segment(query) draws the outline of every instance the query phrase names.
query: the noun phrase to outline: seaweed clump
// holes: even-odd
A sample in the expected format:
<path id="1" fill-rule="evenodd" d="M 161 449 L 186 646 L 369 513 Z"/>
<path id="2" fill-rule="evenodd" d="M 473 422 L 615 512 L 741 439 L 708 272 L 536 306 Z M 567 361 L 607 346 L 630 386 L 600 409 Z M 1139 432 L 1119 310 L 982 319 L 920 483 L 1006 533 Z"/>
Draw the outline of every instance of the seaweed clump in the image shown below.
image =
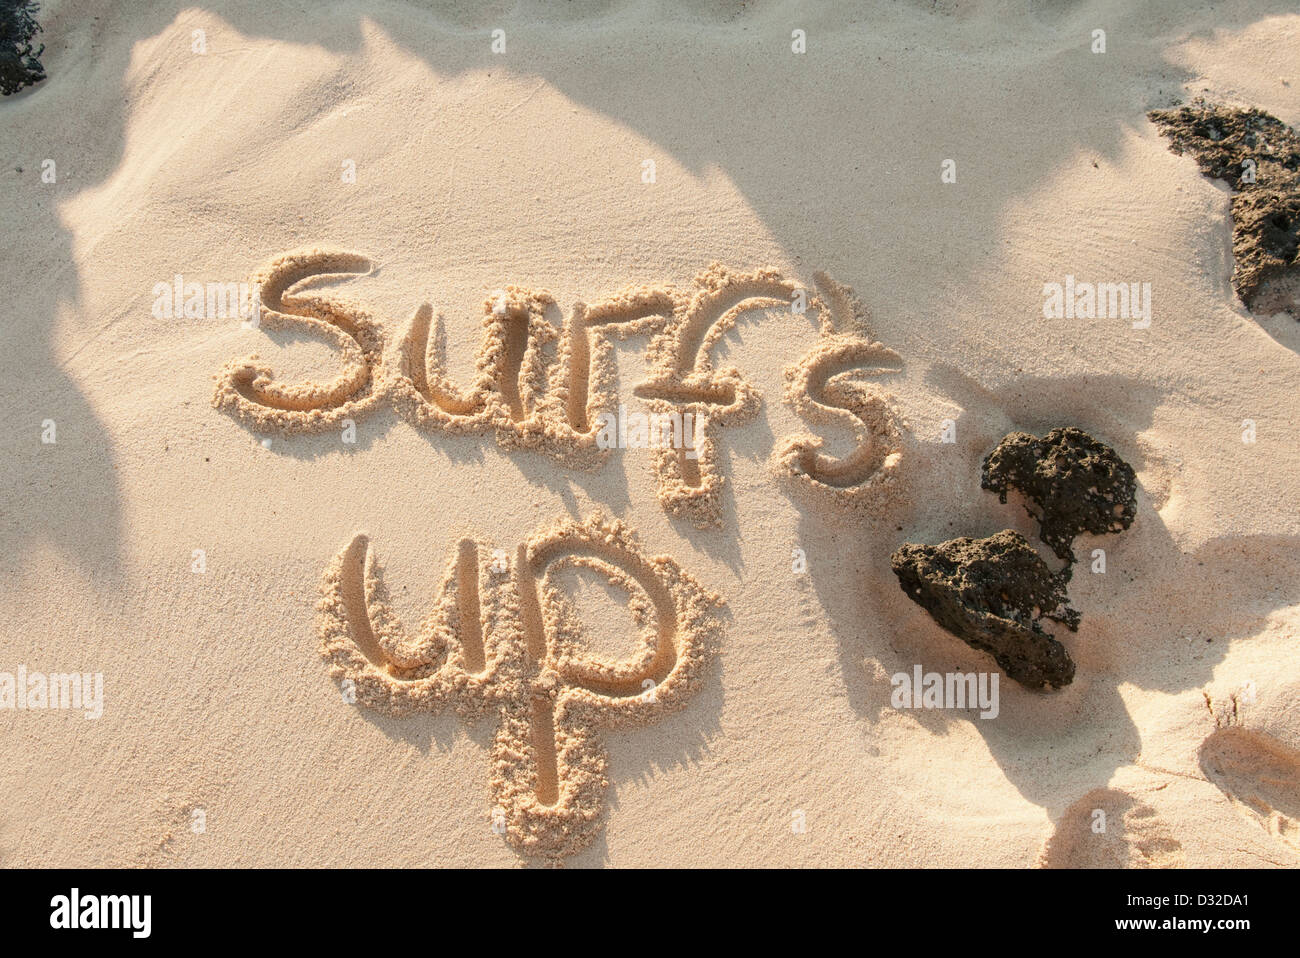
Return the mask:
<path id="1" fill-rule="evenodd" d="M 1073 538 L 1083 532 L 1097 535 L 1129 529 L 1136 515 L 1136 476 L 1134 470 L 1110 447 L 1074 426 L 1050 430 L 1042 440 L 1021 431 L 1007 435 L 984 460 L 981 487 L 996 493 L 1005 504 L 1009 488 L 1015 488 L 1027 499 L 1026 510 L 1039 522 L 1041 539 L 1067 564 L 1062 574 L 1067 581 L 1075 558 L 1072 549 Z"/>
<path id="2" fill-rule="evenodd" d="M 31 40 L 41 29 L 34 16 L 39 10 L 39 4 L 28 0 L 0 0 L 0 94 L 9 95 L 45 79 L 46 74 L 38 59 L 44 51 L 44 45 L 33 51 Z"/>
<path id="3" fill-rule="evenodd" d="M 1267 313 L 1287 311 L 1300 320 L 1300 136 L 1275 117 L 1257 109 L 1233 109 L 1198 101 L 1175 109 L 1151 111 L 1149 115 L 1176 154 L 1191 154 L 1206 177 L 1225 180 L 1234 191 L 1232 202 L 1234 270 L 1232 282 L 1239 296 L 1250 309 Z"/>
<path id="4" fill-rule="evenodd" d="M 1044 617 L 1076 631 L 1081 615 L 1067 604 L 1064 576 L 1054 574 L 1019 532 L 1005 530 L 984 539 L 959 537 L 935 546 L 904 544 L 891 556 L 891 565 L 903 590 L 942 626 L 972 647 L 991 654 L 1007 676 L 1031 688 L 1059 688 L 1072 682 L 1076 667 L 1064 646 L 1038 624 Z"/>

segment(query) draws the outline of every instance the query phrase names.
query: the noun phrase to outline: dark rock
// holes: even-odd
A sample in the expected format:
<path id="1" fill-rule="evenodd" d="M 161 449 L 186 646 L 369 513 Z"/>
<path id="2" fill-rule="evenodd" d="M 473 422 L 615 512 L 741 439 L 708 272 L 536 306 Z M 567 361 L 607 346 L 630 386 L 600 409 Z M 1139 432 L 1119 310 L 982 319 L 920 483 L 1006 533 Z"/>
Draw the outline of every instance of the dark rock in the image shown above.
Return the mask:
<path id="1" fill-rule="evenodd" d="M 1287 311 L 1300 318 L 1300 136 L 1273 116 L 1256 109 L 1234 109 L 1211 105 L 1199 100 L 1191 105 L 1148 113 L 1176 154 L 1191 154 L 1205 176 L 1224 180 L 1236 191 L 1230 207 L 1233 221 L 1234 287 L 1249 308 L 1263 312 Z M 1248 159 L 1254 162 L 1253 177 L 1247 175 Z"/>
<path id="2" fill-rule="evenodd" d="M 1079 429 L 1068 427 L 1051 430 L 1042 440 L 1023 432 L 1008 434 L 984 460 L 981 485 L 1006 503 L 1008 490 L 1015 487 L 1026 499 L 1026 510 L 1039 521 L 1041 539 L 1067 564 L 1064 576 L 1068 579 L 1073 561 L 1072 541 L 1080 533 L 1100 534 L 1128 530 L 1136 515 L 1136 477 L 1133 469 L 1108 446 Z"/>
<path id="3" fill-rule="evenodd" d="M 972 647 L 991 654 L 1009 678 L 1033 688 L 1066 686 L 1073 680 L 1075 666 L 1064 646 L 1038 625 L 1044 617 L 1076 631 L 1080 614 L 1068 606 L 1063 577 L 1052 573 L 1044 561 L 1018 532 L 1006 530 L 984 539 L 958 538 L 933 546 L 904 544 L 891 556 L 891 565 L 907 595 L 929 612 L 936 622 Z"/>
<path id="4" fill-rule="evenodd" d="M 44 46 L 34 50 L 30 41 L 41 28 L 34 18 L 40 6 L 31 0 L 0 0 L 0 94 L 9 95 L 46 78 L 39 58 L 44 50 Z"/>

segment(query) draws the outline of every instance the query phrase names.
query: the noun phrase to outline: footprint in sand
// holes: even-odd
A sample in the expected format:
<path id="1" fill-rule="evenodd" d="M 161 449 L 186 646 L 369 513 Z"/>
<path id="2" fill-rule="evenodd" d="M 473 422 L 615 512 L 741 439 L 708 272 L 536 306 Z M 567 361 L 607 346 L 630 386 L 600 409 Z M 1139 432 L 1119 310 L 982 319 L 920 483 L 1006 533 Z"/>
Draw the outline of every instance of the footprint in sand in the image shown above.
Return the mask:
<path id="1" fill-rule="evenodd" d="M 1175 840 L 1152 807 L 1124 791 L 1112 788 L 1099 788 L 1089 792 L 1066 809 L 1041 854 L 1039 864 L 1043 868 L 1168 868 L 1182 866 L 1184 857 L 1181 844 Z"/>
<path id="2" fill-rule="evenodd" d="M 1200 766 L 1207 778 L 1217 786 L 1247 818 L 1257 822 L 1274 838 L 1300 852 L 1300 753 L 1265 732 L 1236 725 L 1230 725 L 1214 731 L 1203 743 L 1199 751 Z"/>
<path id="3" fill-rule="evenodd" d="M 213 404 L 260 432 L 320 432 L 359 418 L 387 400 L 415 427 L 459 433 L 493 432 L 500 446 L 537 450 L 579 467 L 598 468 L 611 454 L 604 423 L 618 411 L 613 340 L 647 335 L 648 377 L 633 390 L 660 422 L 672 425 L 669 441 L 649 430 L 660 503 L 669 513 L 704 527 L 720 525 L 724 478 L 718 464 L 718 428 L 751 420 L 762 399 L 735 367 L 715 368 L 710 353 L 744 313 L 756 310 L 816 313 L 820 339 L 800 361 L 785 371 L 784 399 L 809 423 L 843 426 L 854 433 L 854 450 L 839 460 L 822 454 L 823 439 L 808 434 L 780 440 L 770 462 L 774 474 L 799 492 L 853 508 L 879 511 L 896 485 L 901 452 L 901 420 L 888 393 L 855 377 L 885 374 L 900 366 L 898 354 L 870 338 L 865 309 L 848 288 L 819 273 L 814 294 L 770 268 L 738 273 L 716 263 L 696 277 L 692 290 L 640 285 L 593 304 L 577 303 L 558 331 L 546 314 L 557 306 L 550 293 L 511 286 L 496 292 L 483 303 L 482 336 L 473 380 L 463 389 L 447 376 L 445 326 L 426 303 L 417 310 L 399 344 L 395 363 L 385 363 L 383 328 L 359 305 L 319 295 L 290 292 L 293 286 L 313 277 L 368 272 L 370 261 L 352 252 L 312 250 L 281 255 L 253 277 L 262 294 L 263 321 L 269 329 L 302 328 L 338 349 L 345 370 L 331 381 L 281 384 L 255 356 L 229 363 L 219 374 Z"/>
<path id="4" fill-rule="evenodd" d="M 365 535 L 358 535 L 325 572 L 319 609 L 322 650 L 335 680 L 351 683 L 358 703 L 390 714 L 435 713 L 450 708 L 466 716 L 494 715 L 492 827 L 522 852 L 558 858 L 587 846 L 602 826 L 609 768 L 599 729 L 643 725 L 684 706 L 721 637 L 720 597 L 708 591 L 668 556 L 644 556 L 632 532 L 622 523 L 594 517 L 581 524 L 566 519 L 534 535 L 518 549 L 513 565 L 481 543 L 463 539 L 447 566 L 433 606 L 417 635 L 409 637 L 392 611 L 379 566 Z M 573 607 L 556 584 L 555 573 L 574 566 L 596 571 L 628 595 L 631 614 L 642 635 L 637 653 L 626 659 L 609 663 L 593 657 Z"/>

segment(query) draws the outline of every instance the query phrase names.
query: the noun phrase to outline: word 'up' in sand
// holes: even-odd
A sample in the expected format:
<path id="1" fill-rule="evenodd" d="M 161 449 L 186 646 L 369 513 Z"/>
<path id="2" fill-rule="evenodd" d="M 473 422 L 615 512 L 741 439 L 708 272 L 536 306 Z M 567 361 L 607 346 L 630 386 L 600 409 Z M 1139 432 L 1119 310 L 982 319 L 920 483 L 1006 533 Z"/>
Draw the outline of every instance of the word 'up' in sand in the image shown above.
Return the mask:
<path id="1" fill-rule="evenodd" d="M 512 567 L 482 544 L 465 538 L 448 564 L 432 608 L 415 637 L 409 636 L 390 608 L 379 565 L 365 535 L 358 535 L 336 558 L 324 575 L 320 613 L 321 647 L 333 677 L 363 705 L 391 714 L 434 713 L 450 708 L 467 717 L 495 717 L 492 827 L 523 852 L 559 858 L 587 845 L 601 827 L 608 761 L 597 729 L 644 724 L 682 707 L 721 637 L 720 597 L 705 588 L 667 556 L 644 556 L 632 532 L 623 523 L 593 517 L 583 524 L 565 520 L 539 532 L 519 547 Z M 628 594 L 628 607 L 643 636 L 639 652 L 620 662 L 602 662 L 590 656 L 574 606 L 552 579 L 554 571 L 568 566 L 591 569 Z"/>

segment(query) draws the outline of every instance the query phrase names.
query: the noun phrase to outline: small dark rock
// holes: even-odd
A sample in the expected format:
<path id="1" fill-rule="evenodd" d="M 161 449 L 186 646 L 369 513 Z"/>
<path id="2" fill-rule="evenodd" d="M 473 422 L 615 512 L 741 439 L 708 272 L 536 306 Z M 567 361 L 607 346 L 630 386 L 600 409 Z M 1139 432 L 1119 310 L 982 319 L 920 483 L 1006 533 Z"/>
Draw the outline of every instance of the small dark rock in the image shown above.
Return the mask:
<path id="1" fill-rule="evenodd" d="M 1026 509 L 1039 523 L 1041 540 L 1068 564 L 1064 574 L 1068 580 L 1073 559 L 1072 541 L 1082 531 L 1097 535 L 1129 529 L 1136 515 L 1136 477 L 1133 469 L 1109 447 L 1078 428 L 1068 427 L 1051 430 L 1042 440 L 1023 432 L 1008 434 L 984 460 L 981 485 L 1006 503 L 1008 490 L 1015 487 L 1027 500 Z"/>
<path id="2" fill-rule="evenodd" d="M 1052 573 L 1043 560 L 1019 533 L 1008 529 L 984 539 L 958 538 L 933 546 L 904 544 L 891 556 L 891 565 L 905 593 L 929 612 L 936 622 L 972 647 L 991 654 L 1007 676 L 1031 688 L 1059 688 L 1071 683 L 1076 668 L 1064 646 L 1038 625 L 1044 617 L 1076 631 L 1081 614 L 1068 606 L 1063 577 Z"/>

